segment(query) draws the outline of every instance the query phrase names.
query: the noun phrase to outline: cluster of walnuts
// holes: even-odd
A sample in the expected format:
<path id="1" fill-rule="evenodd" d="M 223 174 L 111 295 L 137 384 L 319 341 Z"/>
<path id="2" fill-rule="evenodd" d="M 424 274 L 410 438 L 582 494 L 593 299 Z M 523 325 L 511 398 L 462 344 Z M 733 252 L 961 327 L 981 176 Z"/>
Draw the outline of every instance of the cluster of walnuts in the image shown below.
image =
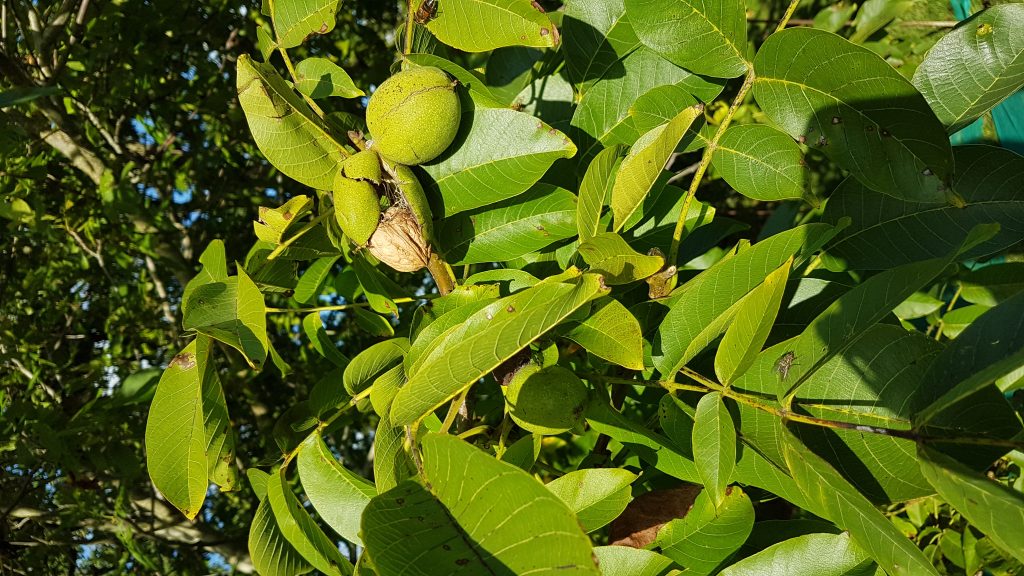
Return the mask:
<path id="1" fill-rule="evenodd" d="M 372 138 L 366 149 L 346 159 L 334 180 L 333 193 L 336 219 L 343 232 L 355 243 L 368 249 L 377 258 L 398 271 L 413 272 L 426 267 L 431 257 L 431 214 L 424 191 L 410 167 L 435 159 L 453 143 L 459 126 L 461 111 L 454 84 L 443 70 L 433 67 L 416 67 L 397 73 L 380 85 L 369 100 L 366 116 L 367 127 Z"/>

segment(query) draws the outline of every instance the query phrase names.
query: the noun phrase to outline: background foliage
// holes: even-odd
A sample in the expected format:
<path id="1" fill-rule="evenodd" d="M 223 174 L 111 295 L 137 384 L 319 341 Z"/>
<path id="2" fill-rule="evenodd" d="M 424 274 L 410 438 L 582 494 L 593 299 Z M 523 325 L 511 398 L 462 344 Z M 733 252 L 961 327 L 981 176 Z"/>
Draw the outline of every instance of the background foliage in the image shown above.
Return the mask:
<path id="1" fill-rule="evenodd" d="M 433 551 L 430 564 L 463 560 L 416 535 L 415 515 L 395 512 L 409 500 L 427 519 L 452 514 L 427 536 L 470 536 L 477 554 L 467 573 L 572 564 L 586 574 L 593 544 L 643 538 L 643 510 L 693 501 L 692 510 L 648 538 L 661 552 L 594 547 L 604 573 L 661 574 L 682 566 L 695 573 L 758 574 L 783 559 L 817 574 L 816 559 L 836 559 L 836 574 L 901 573 L 1020 573 L 1021 453 L 1006 442 L 1020 432 L 1020 306 L 1021 173 L 1020 94 L 987 111 L 1021 83 L 1021 12 L 992 10 L 952 33 L 945 24 L 982 8 L 965 2 L 800 2 L 788 32 L 768 38 L 786 7 L 776 2 L 721 2 L 710 29 L 693 18 L 666 30 L 664 15 L 687 1 L 544 2 L 545 16 L 523 2 L 512 25 L 493 18 L 485 1 L 465 15 L 443 1 L 434 20 L 413 28 L 411 64 L 439 65 L 455 77 L 474 122 L 454 146 L 479 153 L 491 168 L 484 187 L 467 183 L 480 159 L 453 154 L 416 172 L 435 192 L 436 241 L 466 287 L 441 300 L 429 274 L 396 274 L 315 233 L 287 244 L 291 256 L 275 261 L 266 256 L 297 230 L 282 214 L 309 221 L 314 193 L 268 164 L 236 95 L 236 65 L 244 53 L 288 71 L 273 45 L 286 46 L 299 74 L 319 75 L 325 57 L 349 76 L 297 89 L 312 96 L 334 134 L 360 128 L 365 94 L 387 77 L 405 43 L 407 6 L 363 1 L 270 3 L 66 1 L 34 4 L 5 0 L 0 72 L 0 179 L 3 269 L 0 298 L 0 462 L 0 572 L 91 573 L 350 572 L 359 545 L 371 549 L 381 575 L 403 570 L 412 550 Z M 450 436 L 424 436 L 420 468 L 405 463 L 401 427 L 443 403 L 536 337 L 533 352 L 551 380 L 574 382 L 554 364 L 585 376 L 591 400 L 565 428 L 531 428 L 529 413 L 504 415 L 500 390 L 490 375 L 470 396 L 469 411 L 444 426 L 548 483 L 547 488 Z M 926 55 L 941 38 L 968 30 L 992 35 L 1017 60 L 980 63 L 955 44 L 930 76 Z M 161 389 L 191 394 L 191 410 L 143 443 L 147 416 L 162 373 Z M 466 366 L 457 383 L 430 376 L 453 371 L 437 358 L 479 358 L 472 338 L 431 339 L 464 321 L 462 332 L 496 344 L 486 370 Z M 499 537 L 531 535 L 539 524 L 576 535 L 537 546 L 557 556 L 500 554 Z M 496 146 L 486 127 L 534 123 L 529 113 L 557 130 Z M 601 272 L 616 298 L 593 299 L 604 290 L 592 276 L 521 289 L 570 265 Z M 870 88 L 844 87 L 844 77 L 817 72 L 823 57 L 872 80 Z M 666 253 L 682 287 L 659 303 L 648 300 L 645 277 L 667 294 Z M 531 311 L 540 301 L 545 315 L 485 327 L 501 311 Z M 953 431 L 991 446 L 913 442 Z M 479 500 L 467 501 L 455 490 L 500 478 Z M 706 169 L 698 199 L 679 204 L 692 175 Z M 699 149 L 729 122 L 707 166 Z M 983 103 L 957 102 L 967 77 Z M 507 516 L 516 520 L 496 536 L 485 529 Z M 302 491 L 275 470 L 297 468 Z M 852 130 L 875 123 L 890 130 L 878 136 Z M 680 479 L 707 487 L 695 501 Z M 740 86 L 749 60 L 758 79 Z M 395 392 L 403 378 L 421 369 L 424 375 Z M 159 493 L 149 478 L 175 478 Z M 334 26 L 309 28 L 303 13 Z M 867 434 L 821 422 L 875 428 Z M 442 382 L 434 398 L 420 384 Z M 862 136 L 841 142 L 831 130 Z"/>

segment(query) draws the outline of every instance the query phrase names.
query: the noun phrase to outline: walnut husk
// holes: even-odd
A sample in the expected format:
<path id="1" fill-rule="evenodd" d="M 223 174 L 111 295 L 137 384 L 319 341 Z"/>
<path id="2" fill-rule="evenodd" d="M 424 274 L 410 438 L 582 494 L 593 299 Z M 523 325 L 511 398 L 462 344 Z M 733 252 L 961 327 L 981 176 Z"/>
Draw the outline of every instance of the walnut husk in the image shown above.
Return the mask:
<path id="1" fill-rule="evenodd" d="M 431 247 L 424 238 L 420 227 L 413 213 L 405 206 L 397 205 L 387 209 L 383 214 L 377 228 L 369 240 L 367 248 L 377 259 L 400 272 L 415 272 L 427 266 L 431 256 Z"/>

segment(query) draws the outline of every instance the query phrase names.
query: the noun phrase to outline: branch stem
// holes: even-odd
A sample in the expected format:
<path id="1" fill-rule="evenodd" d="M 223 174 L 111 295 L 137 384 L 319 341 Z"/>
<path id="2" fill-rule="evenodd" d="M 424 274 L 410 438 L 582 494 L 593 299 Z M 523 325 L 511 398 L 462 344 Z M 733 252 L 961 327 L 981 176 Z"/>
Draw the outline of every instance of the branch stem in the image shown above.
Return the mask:
<path id="1" fill-rule="evenodd" d="M 279 255 L 296 241 L 314 228 L 323 220 L 328 216 L 333 214 L 333 207 L 323 211 L 315 217 L 286 240 L 280 244 L 267 256 L 267 260 L 275 260 Z"/>
<path id="2" fill-rule="evenodd" d="M 743 83 L 733 101 L 725 117 L 712 138 L 706 147 L 700 163 L 697 168 L 686 194 L 684 202 L 674 230 L 667 261 L 669 265 L 674 264 L 678 257 L 679 247 L 685 231 L 685 220 L 700 184 L 710 164 L 713 155 L 723 134 L 731 122 L 737 110 L 744 100 L 754 81 L 755 75 L 752 63 L 748 62 L 748 70 Z"/>
<path id="3" fill-rule="evenodd" d="M 275 39 L 277 43 L 277 48 L 280 53 L 293 82 L 297 85 L 299 81 L 297 74 L 286 49 L 281 44 L 280 37 L 275 24 L 274 29 Z M 302 96 L 316 114 L 322 119 L 325 115 L 323 111 L 310 96 L 302 93 Z M 275 14 L 274 7 L 274 0 L 267 0 L 271 15 Z"/>
<path id="4" fill-rule="evenodd" d="M 412 38 L 414 30 L 414 18 L 416 9 L 415 2 L 417 0 L 408 0 L 407 7 L 407 15 L 403 54 L 407 56 L 411 53 L 412 45 Z"/>
<path id="5" fill-rule="evenodd" d="M 967 436 L 924 434 L 913 430 L 906 430 L 825 419 L 797 413 L 785 408 L 771 404 L 754 395 L 742 393 L 722 385 L 684 366 L 681 373 L 699 385 L 682 384 L 670 381 L 634 380 L 610 377 L 594 374 L 581 374 L 585 379 L 601 381 L 612 384 L 621 384 L 663 388 L 670 392 L 682 391 L 705 392 L 717 391 L 725 397 L 785 420 L 814 426 L 901 438 L 917 442 L 996 446 L 1020 450 L 1024 448 L 1024 441 L 980 436 Z"/>

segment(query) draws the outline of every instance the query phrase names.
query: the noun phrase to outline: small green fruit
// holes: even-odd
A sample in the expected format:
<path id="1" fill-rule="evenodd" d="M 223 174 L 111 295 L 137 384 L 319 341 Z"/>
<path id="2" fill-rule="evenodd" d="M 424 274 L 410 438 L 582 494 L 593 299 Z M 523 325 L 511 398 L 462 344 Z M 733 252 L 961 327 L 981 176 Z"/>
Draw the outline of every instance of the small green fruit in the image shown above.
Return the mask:
<path id="1" fill-rule="evenodd" d="M 557 434 L 578 428 L 582 421 L 588 394 L 586 386 L 573 372 L 560 366 L 553 366 L 542 368 L 534 364 L 529 364 L 518 371 L 505 390 L 509 414 L 516 423 L 526 430 L 540 434 Z"/>
<path id="2" fill-rule="evenodd" d="M 333 199 L 336 220 L 344 233 L 359 246 L 365 245 L 376 230 L 379 222 L 381 213 L 379 197 L 373 184 L 367 181 L 348 178 L 340 173 L 335 178 L 333 189 Z"/>
<path id="3" fill-rule="evenodd" d="M 373 138 L 371 146 L 385 158 L 399 164 L 408 165 L 417 165 L 434 159 L 447 149 L 454 139 L 460 122 L 460 106 L 459 99 L 454 90 L 454 85 L 445 72 L 435 67 L 416 67 L 398 73 L 382 83 L 372 95 L 368 104 L 366 116 L 367 126 Z"/>
<path id="4" fill-rule="evenodd" d="M 347 158 L 341 165 L 342 172 L 347 178 L 359 180 L 367 180 L 377 184 L 381 183 L 382 177 L 382 168 L 380 158 L 378 154 L 371 150 L 363 150 Z"/>

